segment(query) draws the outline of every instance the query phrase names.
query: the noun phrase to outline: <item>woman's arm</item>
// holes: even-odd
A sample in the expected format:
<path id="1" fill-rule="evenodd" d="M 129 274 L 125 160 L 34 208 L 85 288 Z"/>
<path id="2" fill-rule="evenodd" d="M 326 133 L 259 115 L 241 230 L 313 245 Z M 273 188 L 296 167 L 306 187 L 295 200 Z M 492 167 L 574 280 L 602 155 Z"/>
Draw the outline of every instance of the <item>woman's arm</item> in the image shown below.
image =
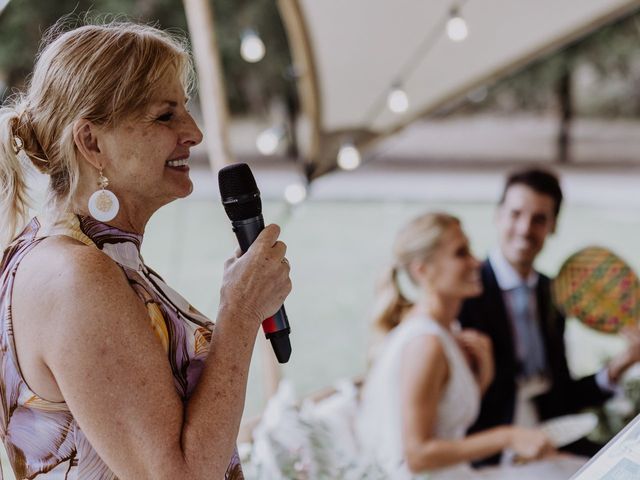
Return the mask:
<path id="1" fill-rule="evenodd" d="M 433 438 L 433 431 L 437 416 L 438 405 L 448 378 L 448 362 L 439 339 L 434 336 L 424 336 L 411 341 L 403 353 L 401 377 L 401 401 L 404 449 L 409 469 L 416 473 L 480 459 L 494 454 L 511 447 L 523 458 L 532 459 L 548 451 L 549 447 L 548 439 L 539 431 L 510 427 L 499 427 L 471 435 L 459 440 L 445 440 Z"/>
<path id="2" fill-rule="evenodd" d="M 66 245 L 44 275 L 50 279 L 42 286 L 39 305 L 30 307 L 23 301 L 14 302 L 16 308 L 14 323 L 18 324 L 16 335 L 24 339 L 31 332 L 38 332 L 39 341 L 35 342 L 36 355 L 50 371 L 60 392 L 85 435 L 100 456 L 120 479 L 201 479 L 222 478 L 231 458 L 243 409 L 248 369 L 256 334 L 261 321 L 276 311 L 290 290 L 287 265 L 281 263 L 286 247 L 277 240 L 279 229 L 272 225 L 266 229 L 245 255 L 228 263 L 221 293 L 221 304 L 208 358 L 197 387 L 190 400 L 184 405 L 174 386 L 174 380 L 165 351 L 149 326 L 148 313 L 117 265 L 98 250 L 77 245 Z M 25 352 L 25 342 L 16 346 L 21 357 Z M 26 295 L 25 300 L 35 305 L 33 296 Z M 38 392 L 38 382 L 32 386 Z"/>

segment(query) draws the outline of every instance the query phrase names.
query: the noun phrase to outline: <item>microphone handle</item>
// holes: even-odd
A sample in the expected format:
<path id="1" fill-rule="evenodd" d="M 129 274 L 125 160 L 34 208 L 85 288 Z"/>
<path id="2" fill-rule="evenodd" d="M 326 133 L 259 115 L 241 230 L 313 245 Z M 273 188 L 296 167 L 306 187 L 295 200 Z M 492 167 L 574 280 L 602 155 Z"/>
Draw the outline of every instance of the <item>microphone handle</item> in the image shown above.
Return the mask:
<path id="1" fill-rule="evenodd" d="M 277 358 L 280 363 L 286 363 L 289 359 L 291 352 L 291 346 L 288 336 L 290 332 L 290 327 L 284 306 L 283 304 L 273 316 L 266 319 L 262 322 L 262 327 L 266 337 L 271 343 Z M 264 228 L 264 220 L 262 214 L 248 219 L 232 221 L 232 228 L 238 240 L 239 245 L 243 253 L 245 253 Z"/>

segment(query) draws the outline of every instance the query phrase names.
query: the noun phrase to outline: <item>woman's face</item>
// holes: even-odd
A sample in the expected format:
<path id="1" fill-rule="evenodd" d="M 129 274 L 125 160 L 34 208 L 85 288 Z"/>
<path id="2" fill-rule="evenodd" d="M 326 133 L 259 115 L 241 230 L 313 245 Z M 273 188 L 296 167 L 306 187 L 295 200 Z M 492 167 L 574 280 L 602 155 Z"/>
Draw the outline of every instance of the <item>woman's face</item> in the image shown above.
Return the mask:
<path id="1" fill-rule="evenodd" d="M 110 179 L 109 187 L 118 197 L 122 206 L 126 208 L 140 208 L 152 211 L 175 199 L 185 197 L 191 193 L 193 186 L 190 178 L 188 161 L 191 148 L 202 141 L 202 134 L 186 108 L 187 97 L 177 75 L 167 75 L 160 85 L 157 94 L 140 114 L 103 133 L 100 148 L 106 155 L 108 162 L 104 169 L 104 175 Z"/>
<path id="2" fill-rule="evenodd" d="M 443 234 L 440 245 L 425 265 L 424 273 L 425 287 L 440 295 L 451 298 L 462 299 L 482 294 L 482 287 L 480 273 L 480 263 L 471 253 L 468 240 L 466 236 L 459 225 L 453 225 Z"/>

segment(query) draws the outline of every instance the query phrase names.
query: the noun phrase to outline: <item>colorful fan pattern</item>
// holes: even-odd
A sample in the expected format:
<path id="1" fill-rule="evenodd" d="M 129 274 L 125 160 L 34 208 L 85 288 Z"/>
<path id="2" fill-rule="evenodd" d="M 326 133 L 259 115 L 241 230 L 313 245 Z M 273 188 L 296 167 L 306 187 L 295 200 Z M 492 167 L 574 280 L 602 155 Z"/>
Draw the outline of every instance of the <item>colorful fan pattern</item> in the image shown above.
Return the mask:
<path id="1" fill-rule="evenodd" d="M 640 285 L 637 275 L 627 263 L 608 249 L 600 247 L 587 247 L 570 256 L 563 264 L 558 275 L 553 283 L 553 294 L 556 304 L 566 316 L 576 318 L 589 327 L 605 333 L 615 333 L 624 327 L 637 324 L 640 311 Z"/>

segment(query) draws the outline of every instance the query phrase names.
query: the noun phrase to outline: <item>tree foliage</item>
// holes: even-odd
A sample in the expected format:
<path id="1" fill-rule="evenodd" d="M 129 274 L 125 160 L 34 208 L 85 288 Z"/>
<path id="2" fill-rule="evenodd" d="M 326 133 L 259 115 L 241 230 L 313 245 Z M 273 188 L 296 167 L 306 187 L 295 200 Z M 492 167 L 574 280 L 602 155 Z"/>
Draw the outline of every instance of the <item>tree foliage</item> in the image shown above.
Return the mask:
<path id="1" fill-rule="evenodd" d="M 285 34 L 274 2 L 269 0 L 210 0 L 214 11 L 216 32 L 222 60 L 228 97 L 232 111 L 242 113 L 266 110 L 274 97 L 287 98 L 294 95 L 295 85 L 287 74 L 291 62 Z M 6 85 L 4 96 L 14 88 L 23 86 L 25 79 L 31 70 L 43 33 L 62 16 L 72 14 L 71 18 L 80 19 L 89 11 L 89 17 L 112 18 L 123 15 L 130 19 L 157 24 L 161 27 L 188 31 L 183 3 L 179 0 L 12 0 L 0 16 L 0 78 Z M 258 31 L 266 44 L 267 50 L 265 59 L 256 64 L 248 64 L 239 57 L 241 32 L 248 26 Z"/>
<path id="2" fill-rule="evenodd" d="M 604 27 L 564 48 L 539 60 L 489 87 L 486 99 L 479 103 L 467 102 L 461 111 L 497 111 L 501 112 L 526 111 L 542 113 L 558 109 L 558 85 L 567 73 L 571 74 L 573 100 L 576 115 L 621 116 L 640 116 L 640 17 L 640 13 L 634 13 L 626 18 Z M 292 63 L 285 32 L 274 0 L 209 0 L 213 8 L 217 38 L 222 61 L 228 99 L 232 112 L 265 115 L 273 99 L 284 100 L 294 111 L 297 107 Z M 179 0 L 12 0 L 0 17 L 0 78 L 7 86 L 4 95 L 12 88 L 21 86 L 32 67 L 42 33 L 60 17 L 74 12 L 79 15 L 90 10 L 93 16 L 123 14 L 133 19 L 156 23 L 165 28 L 187 29 L 183 3 Z M 257 64 L 250 64 L 241 59 L 239 52 L 242 32 L 249 27 L 257 31 L 264 40 L 267 50 L 265 58 Z"/>
<path id="3" fill-rule="evenodd" d="M 577 115 L 617 116 L 632 117 L 640 116 L 640 48 L 640 13 L 635 13 L 623 19 L 599 29 L 567 46 L 540 59 L 491 86 L 486 100 L 476 106 L 466 105 L 466 109 L 499 111 L 507 113 L 515 111 L 547 112 L 558 109 L 558 86 L 567 73 L 571 74 L 574 107 Z"/>
<path id="4" fill-rule="evenodd" d="M 245 112 L 264 113 L 268 110 L 271 99 L 277 98 L 285 100 L 295 95 L 295 84 L 291 75 L 292 65 L 287 39 L 277 8 L 273 0 L 213 0 L 212 4 L 215 11 L 215 23 L 223 67 L 225 72 L 227 89 L 232 111 Z M 247 64 L 239 56 L 241 36 L 247 27 L 256 30 L 262 38 L 266 46 L 266 54 L 263 60 L 255 64 Z"/>

